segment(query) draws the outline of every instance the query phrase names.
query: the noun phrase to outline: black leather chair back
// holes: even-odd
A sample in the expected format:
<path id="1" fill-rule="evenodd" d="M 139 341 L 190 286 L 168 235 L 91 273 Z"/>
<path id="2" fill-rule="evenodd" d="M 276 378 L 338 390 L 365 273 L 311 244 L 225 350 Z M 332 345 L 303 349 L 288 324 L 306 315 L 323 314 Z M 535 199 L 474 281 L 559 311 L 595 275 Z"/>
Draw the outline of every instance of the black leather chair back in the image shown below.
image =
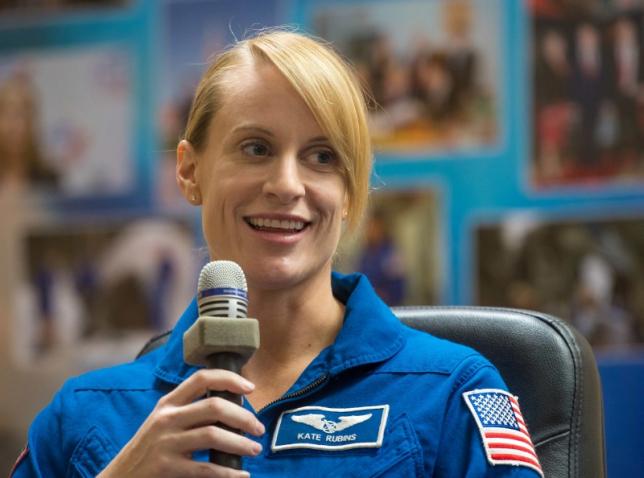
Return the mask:
<path id="1" fill-rule="evenodd" d="M 585 339 L 564 321 L 548 315 L 522 310 L 475 307 L 395 307 L 393 312 L 407 325 L 443 338 L 470 346 L 484 355 L 499 369 L 511 392 L 519 397 L 522 411 L 530 432 L 546 478 L 605 478 L 605 451 L 602 395 L 597 367 L 591 348 Z"/>

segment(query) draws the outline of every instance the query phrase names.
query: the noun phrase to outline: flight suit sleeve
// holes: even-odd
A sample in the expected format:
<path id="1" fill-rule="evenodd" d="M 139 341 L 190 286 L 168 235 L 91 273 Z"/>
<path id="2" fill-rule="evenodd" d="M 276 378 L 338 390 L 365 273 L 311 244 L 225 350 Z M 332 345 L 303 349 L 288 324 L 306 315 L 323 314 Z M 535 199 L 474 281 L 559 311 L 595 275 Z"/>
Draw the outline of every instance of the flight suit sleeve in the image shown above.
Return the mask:
<path id="1" fill-rule="evenodd" d="M 483 358 L 472 360 L 464 366 L 448 403 L 436 465 L 435 476 L 443 478 L 543 478 L 543 474 L 527 431 L 518 404 L 517 398 L 507 392 L 507 387 L 496 368 Z"/>
<path id="2" fill-rule="evenodd" d="M 73 436 L 73 430 L 66 430 L 65 415 L 69 410 L 70 403 L 70 387 L 67 383 L 54 397 L 48 406 L 43 409 L 36 418 L 29 429 L 27 445 L 19 457 L 10 474 L 10 478 L 52 478 L 68 476 L 67 469 L 73 446 L 68 437 Z"/>

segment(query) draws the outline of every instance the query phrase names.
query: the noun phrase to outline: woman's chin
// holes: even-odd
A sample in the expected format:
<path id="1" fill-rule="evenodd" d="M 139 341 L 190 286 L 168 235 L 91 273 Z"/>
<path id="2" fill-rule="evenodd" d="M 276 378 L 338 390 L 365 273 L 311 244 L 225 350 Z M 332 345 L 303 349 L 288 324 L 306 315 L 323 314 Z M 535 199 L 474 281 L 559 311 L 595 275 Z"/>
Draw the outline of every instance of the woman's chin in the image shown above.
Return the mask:
<path id="1" fill-rule="evenodd" d="M 301 275 L 296 272 L 294 268 L 281 266 L 275 267 L 252 267 L 246 272 L 247 280 L 249 288 L 268 290 L 278 290 L 291 288 L 300 281 Z"/>
<path id="2" fill-rule="evenodd" d="M 245 271 L 249 288 L 253 288 L 259 290 L 269 290 L 278 291 L 291 289 L 311 279 L 324 272 L 324 267 L 317 267 L 303 268 L 301 262 L 287 261 L 281 261 L 264 261 L 261 263 L 249 264 Z"/>

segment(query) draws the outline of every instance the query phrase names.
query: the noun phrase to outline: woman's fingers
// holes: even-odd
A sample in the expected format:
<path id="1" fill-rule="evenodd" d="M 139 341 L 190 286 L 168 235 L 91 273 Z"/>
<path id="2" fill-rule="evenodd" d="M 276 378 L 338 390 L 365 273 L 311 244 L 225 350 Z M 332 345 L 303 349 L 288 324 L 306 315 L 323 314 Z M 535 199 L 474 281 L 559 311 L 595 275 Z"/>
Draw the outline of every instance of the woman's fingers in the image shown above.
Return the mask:
<path id="1" fill-rule="evenodd" d="M 195 428 L 203 426 L 211 425 L 215 423 L 222 423 L 230 427 L 252 435 L 261 436 L 265 431 L 263 424 L 257 419 L 253 413 L 227 400 L 220 397 L 209 397 L 197 401 L 186 406 L 174 408 L 169 413 L 174 413 L 174 426 L 183 429 Z"/>
<path id="2" fill-rule="evenodd" d="M 242 435 L 212 425 L 198 428 L 178 433 L 173 436 L 173 441 L 177 441 L 173 445 L 175 449 L 187 452 L 196 450 L 211 449 L 242 456 L 256 456 L 261 452 L 262 448 L 260 444 Z"/>
<path id="3" fill-rule="evenodd" d="M 203 398 L 208 390 L 230 392 L 241 395 L 249 393 L 254 389 L 254 385 L 239 375 L 225 370 L 204 370 L 197 372 L 158 401 L 156 407 L 134 436 L 100 475 L 105 477 L 156 476 L 225 477 L 238 478 L 250 476 L 245 472 L 207 463 L 196 462 L 189 459 L 190 454 L 197 450 L 212 449 L 236 455 L 253 456 L 261 453 L 261 445 L 242 435 L 222 428 L 224 426 L 253 435 L 264 434 L 264 427 L 251 412 L 236 404 L 219 397 Z"/>
<path id="4" fill-rule="evenodd" d="M 249 472 L 241 470 L 236 470 L 207 462 L 198 462 L 186 458 L 184 459 L 178 459 L 176 463 L 176 476 L 199 478 L 211 478 L 215 477 L 226 478 L 249 478 L 250 476 Z"/>
<path id="5" fill-rule="evenodd" d="M 163 397 L 160 402 L 171 405 L 180 406 L 188 404 L 199 398 L 204 396 L 208 390 L 219 391 L 228 391 L 240 395 L 249 393 L 254 389 L 254 385 L 246 379 L 235 373 L 230 371 L 219 369 L 202 369 L 194 374 L 183 382 L 175 389 Z"/>

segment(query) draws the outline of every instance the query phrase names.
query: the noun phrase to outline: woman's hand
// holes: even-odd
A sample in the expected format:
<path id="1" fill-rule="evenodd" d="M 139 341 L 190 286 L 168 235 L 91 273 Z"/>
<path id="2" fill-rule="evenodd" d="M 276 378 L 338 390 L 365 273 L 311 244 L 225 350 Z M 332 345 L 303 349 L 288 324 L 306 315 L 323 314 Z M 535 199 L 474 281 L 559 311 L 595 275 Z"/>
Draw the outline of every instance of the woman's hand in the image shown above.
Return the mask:
<path id="1" fill-rule="evenodd" d="M 212 424 L 218 422 L 258 437 L 264 433 L 264 427 L 251 412 L 218 396 L 197 400 L 209 391 L 228 391 L 238 394 L 245 394 L 254 390 L 254 385 L 239 375 L 229 371 L 204 369 L 195 373 L 171 392 L 160 399 L 154 409 L 133 437 L 97 478 L 128 477 L 144 478 L 149 477 L 223 477 L 238 478 L 250 476 L 246 471 L 234 470 L 210 463 L 193 461 L 190 454 L 196 450 L 213 449 L 233 454 L 255 456 L 261 452 L 261 445 L 241 435 L 220 428 Z"/>

